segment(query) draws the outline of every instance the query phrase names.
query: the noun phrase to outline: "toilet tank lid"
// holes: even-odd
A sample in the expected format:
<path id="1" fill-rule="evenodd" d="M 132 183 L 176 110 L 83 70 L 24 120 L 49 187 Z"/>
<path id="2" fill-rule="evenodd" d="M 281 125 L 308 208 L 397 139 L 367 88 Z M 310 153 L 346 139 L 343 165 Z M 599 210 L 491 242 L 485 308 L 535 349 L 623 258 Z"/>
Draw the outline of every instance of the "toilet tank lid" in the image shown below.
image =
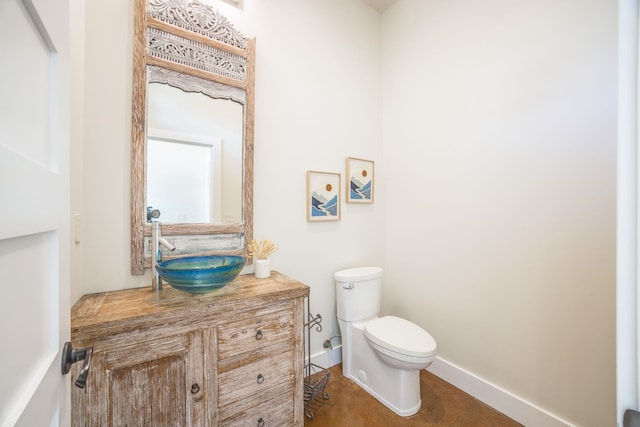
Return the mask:
<path id="1" fill-rule="evenodd" d="M 334 273 L 334 280 L 341 282 L 346 282 L 363 281 L 380 277 L 382 275 L 383 269 L 379 267 L 357 267 L 359 268 L 354 268 L 342 270 Z"/>

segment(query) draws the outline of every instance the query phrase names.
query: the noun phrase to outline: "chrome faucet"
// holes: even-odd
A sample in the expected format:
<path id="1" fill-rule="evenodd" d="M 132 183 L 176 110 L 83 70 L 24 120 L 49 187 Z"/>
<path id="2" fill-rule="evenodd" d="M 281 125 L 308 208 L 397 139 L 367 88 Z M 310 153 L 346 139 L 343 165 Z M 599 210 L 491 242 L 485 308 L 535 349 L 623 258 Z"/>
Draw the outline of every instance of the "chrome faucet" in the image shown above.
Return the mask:
<path id="1" fill-rule="evenodd" d="M 152 245 L 152 251 L 151 255 L 152 265 L 152 272 L 153 276 L 152 281 L 152 290 L 162 290 L 162 280 L 157 271 L 157 263 L 162 260 L 162 246 L 172 252 L 177 248 L 161 236 L 161 229 L 160 224 L 157 220 L 152 223 L 152 237 L 151 241 Z"/>

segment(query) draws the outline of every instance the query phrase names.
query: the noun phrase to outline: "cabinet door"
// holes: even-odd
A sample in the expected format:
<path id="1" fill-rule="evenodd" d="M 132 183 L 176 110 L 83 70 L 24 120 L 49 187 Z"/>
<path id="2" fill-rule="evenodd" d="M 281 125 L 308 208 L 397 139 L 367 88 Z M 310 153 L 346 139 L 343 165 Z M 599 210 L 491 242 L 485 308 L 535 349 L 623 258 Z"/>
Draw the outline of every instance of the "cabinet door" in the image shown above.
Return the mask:
<path id="1" fill-rule="evenodd" d="M 83 391 L 74 387 L 73 398 L 73 426 L 189 426 L 208 425 L 205 395 L 205 376 L 203 366 L 203 331 L 197 331 L 151 341 L 134 343 L 115 349 L 105 349 L 94 353 L 87 386 Z"/>

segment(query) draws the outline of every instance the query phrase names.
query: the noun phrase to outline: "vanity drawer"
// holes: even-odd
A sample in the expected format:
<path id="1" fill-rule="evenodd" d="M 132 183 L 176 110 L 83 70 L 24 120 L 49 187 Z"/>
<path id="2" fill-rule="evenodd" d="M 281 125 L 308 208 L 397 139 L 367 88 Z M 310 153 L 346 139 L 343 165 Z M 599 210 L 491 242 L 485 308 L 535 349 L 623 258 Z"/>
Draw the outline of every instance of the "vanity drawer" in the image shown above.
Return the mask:
<path id="1" fill-rule="evenodd" d="M 219 374 L 218 378 L 219 386 L 219 407 L 222 408 L 235 402 L 234 409 L 241 410 L 246 406 L 254 406 L 286 390 L 294 388 L 294 352 L 290 350 L 274 356 L 260 359 L 254 362 Z"/>
<path id="2" fill-rule="evenodd" d="M 293 390 L 272 399 L 251 407 L 244 411 L 234 415 L 219 422 L 219 427 L 236 426 L 276 427 L 282 427 L 293 426 Z"/>
<path id="3" fill-rule="evenodd" d="M 277 343 L 287 341 L 293 344 L 294 340 L 294 331 L 293 310 L 290 308 L 281 311 L 262 313 L 258 310 L 254 316 L 240 320 L 232 322 L 220 324 L 218 327 L 218 357 L 220 361 L 243 353 L 248 353 L 267 346 Z"/>

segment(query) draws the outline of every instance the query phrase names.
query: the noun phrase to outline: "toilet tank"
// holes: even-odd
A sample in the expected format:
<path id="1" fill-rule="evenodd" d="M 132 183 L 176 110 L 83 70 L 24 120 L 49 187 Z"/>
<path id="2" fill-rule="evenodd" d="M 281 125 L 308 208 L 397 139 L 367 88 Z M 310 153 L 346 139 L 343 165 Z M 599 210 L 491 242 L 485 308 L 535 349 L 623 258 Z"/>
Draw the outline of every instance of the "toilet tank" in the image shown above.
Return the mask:
<path id="1" fill-rule="evenodd" d="M 378 315 L 380 309 L 382 277 L 383 269 L 379 267 L 359 267 L 336 272 L 334 276 L 336 287 L 337 317 L 344 321 L 355 321 L 367 319 Z"/>

